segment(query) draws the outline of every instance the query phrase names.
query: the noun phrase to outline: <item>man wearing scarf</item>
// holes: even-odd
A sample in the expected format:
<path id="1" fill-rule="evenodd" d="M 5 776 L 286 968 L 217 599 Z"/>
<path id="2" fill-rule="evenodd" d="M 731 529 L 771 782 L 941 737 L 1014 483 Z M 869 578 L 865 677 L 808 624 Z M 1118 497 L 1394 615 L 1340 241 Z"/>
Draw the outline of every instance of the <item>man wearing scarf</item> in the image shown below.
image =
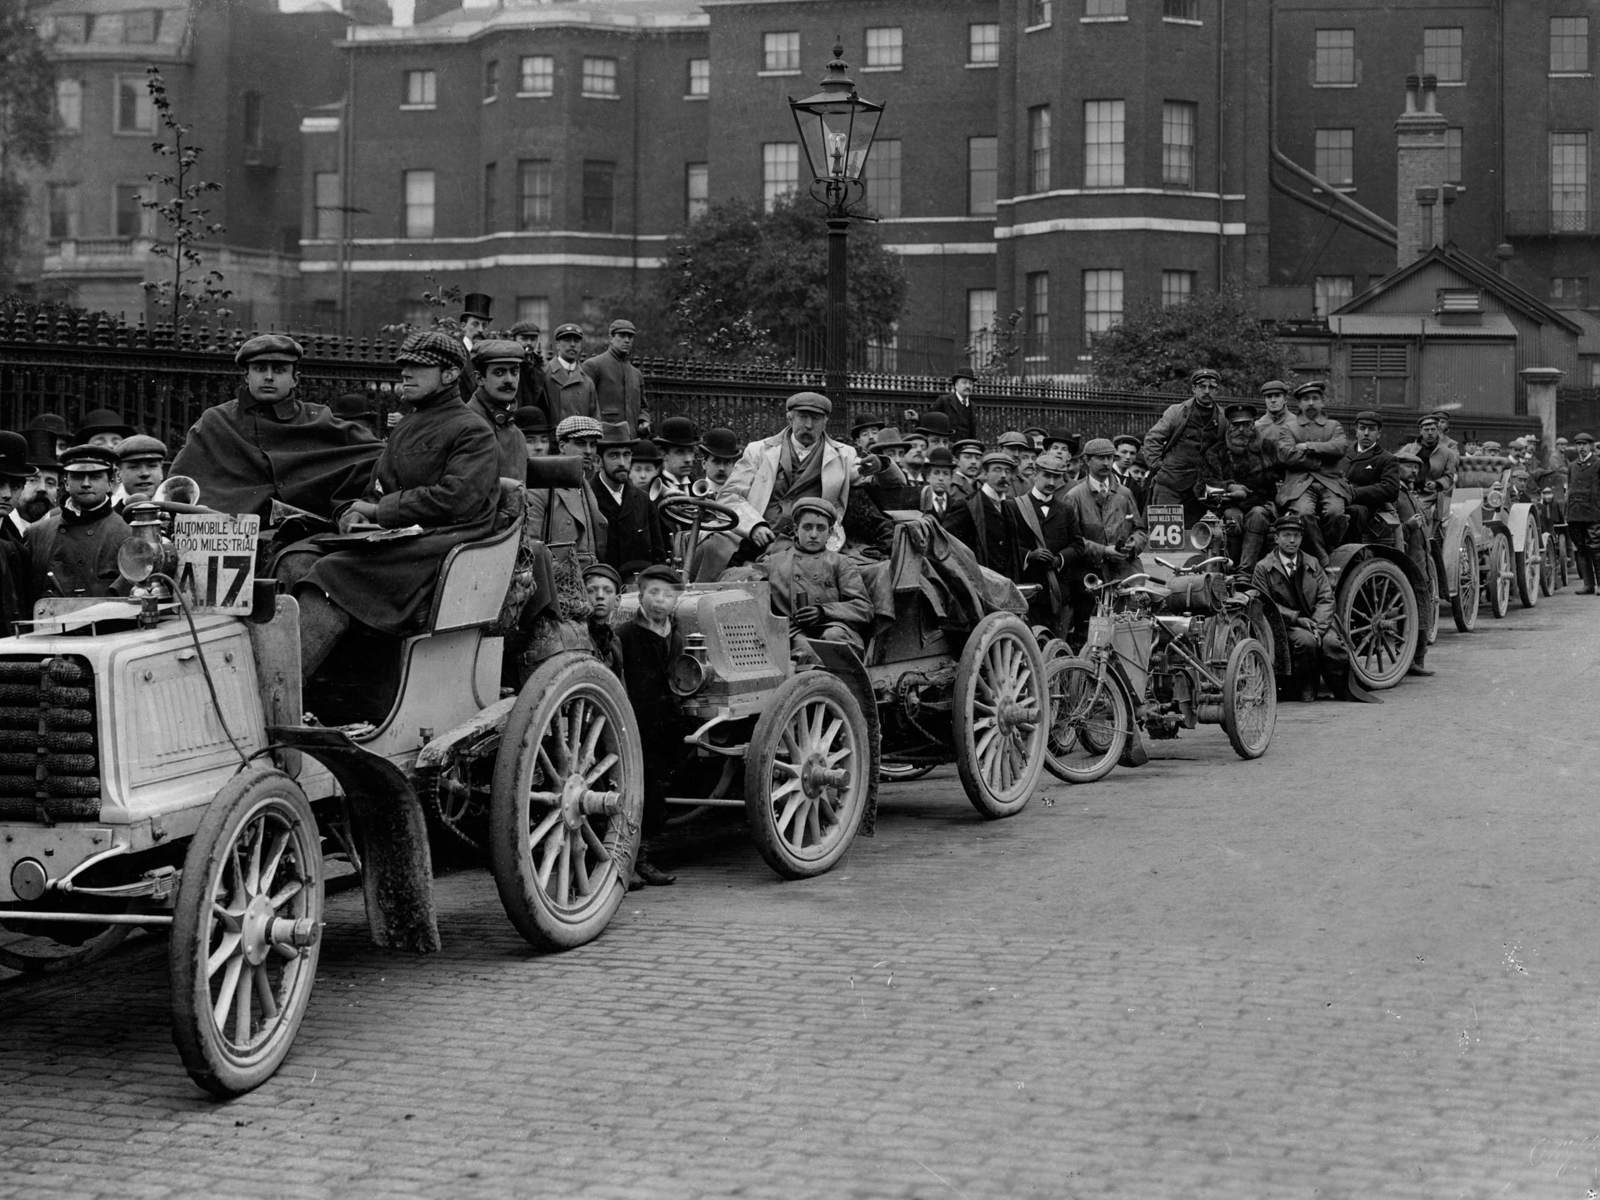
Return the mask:
<path id="1" fill-rule="evenodd" d="M 233 400 L 204 411 L 189 431 L 184 446 L 171 465 L 171 474 L 193 477 L 200 486 L 202 503 L 225 513 L 256 513 L 269 523 L 273 499 L 326 518 L 361 495 L 383 446 L 364 424 L 338 419 L 326 406 L 302 400 L 298 394 L 298 364 L 304 353 L 295 339 L 277 333 L 252 337 L 239 348 L 234 361 L 245 369 L 246 379 Z"/>

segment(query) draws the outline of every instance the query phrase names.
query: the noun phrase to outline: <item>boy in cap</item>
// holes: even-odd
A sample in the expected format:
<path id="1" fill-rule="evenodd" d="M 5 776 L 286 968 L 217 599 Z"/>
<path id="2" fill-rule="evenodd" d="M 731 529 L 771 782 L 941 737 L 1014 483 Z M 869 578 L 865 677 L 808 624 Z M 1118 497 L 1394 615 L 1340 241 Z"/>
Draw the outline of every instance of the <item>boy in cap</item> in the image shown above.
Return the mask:
<path id="1" fill-rule="evenodd" d="M 826 547 L 839 515 L 828 500 L 810 497 L 795 501 L 792 512 L 796 527 L 793 541 L 773 549 L 764 557 L 775 612 L 790 619 L 792 650 L 802 657 L 808 653 L 804 639 L 809 638 L 846 643 L 859 652 L 865 649 L 864 634 L 872 621 L 873 608 L 861 575 L 853 560 Z"/>
<path id="2" fill-rule="evenodd" d="M 620 680 L 626 678 L 621 646 L 613 622 L 616 615 L 622 580 L 620 573 L 608 564 L 596 562 L 583 571 L 583 580 L 591 605 L 587 622 L 588 632 L 598 657 Z"/>
<path id="3" fill-rule="evenodd" d="M 651 439 L 635 439 L 630 468 L 630 483 L 645 494 L 653 502 L 659 495 L 659 476 L 662 459 L 659 449 Z"/>
<path id="4" fill-rule="evenodd" d="M 494 435 L 499 453 L 499 474 L 501 478 L 520 482 L 526 479 L 528 454 L 526 440 L 514 420 L 515 408 L 519 393 L 521 372 L 526 361 L 526 350 L 515 340 L 482 338 L 472 347 L 472 359 L 478 383 L 467 404 L 468 409 L 486 421 Z"/>
<path id="5" fill-rule="evenodd" d="M 115 452 L 102 446 L 84 445 L 70 448 L 62 458 L 67 494 L 62 506 L 28 528 L 24 543 L 30 566 L 32 596 L 106 596 L 125 593 L 131 585 L 121 578 L 116 554 L 130 534 L 129 526 L 112 509 L 111 498 Z"/>
<path id="6" fill-rule="evenodd" d="M 607 421 L 622 421 L 632 429 L 639 429 L 644 418 L 645 400 L 642 373 L 630 360 L 637 329 L 631 321 L 619 318 L 611 321 L 608 329 L 609 343 L 607 349 L 583 362 L 583 370 L 593 382 L 600 416 Z"/>
<path id="7" fill-rule="evenodd" d="M 642 840 L 634 870 L 639 882 L 659 886 L 674 884 L 676 877 L 656 865 L 651 859 L 652 843 L 664 830 L 667 813 L 666 784 L 686 754 L 682 739 L 683 720 L 670 687 L 672 665 L 682 653 L 683 640 L 672 619 L 683 585 L 673 568 L 655 564 L 638 575 L 639 607 L 633 618 L 618 628 L 626 689 L 638 723 L 643 753 L 644 795 Z"/>
<path id="8" fill-rule="evenodd" d="M 114 509 L 121 515 L 132 497 L 153 498 L 163 480 L 167 449 L 158 439 L 145 435 L 136 435 L 123 440 L 115 450 L 118 466 L 118 485 L 113 496 Z"/>
<path id="9" fill-rule="evenodd" d="M 568 416 L 583 416 L 598 420 L 600 413 L 595 384 L 577 360 L 585 340 L 582 328 L 575 323 L 564 323 L 556 328 L 554 335 L 555 357 L 546 367 L 545 376 L 546 393 L 545 408 L 550 421 L 558 425 Z"/>
<path id="10" fill-rule="evenodd" d="M 298 395 L 298 365 L 303 353 L 297 341 L 282 334 L 265 334 L 246 340 L 234 356 L 246 376 L 234 399 L 206 410 L 189 430 L 183 446 L 171 464 L 171 473 L 195 479 L 206 505 L 227 513 L 256 513 L 270 524 L 274 499 L 330 521 L 336 511 L 362 495 L 383 445 L 365 425 L 339 420 L 326 406 L 304 401 Z"/>

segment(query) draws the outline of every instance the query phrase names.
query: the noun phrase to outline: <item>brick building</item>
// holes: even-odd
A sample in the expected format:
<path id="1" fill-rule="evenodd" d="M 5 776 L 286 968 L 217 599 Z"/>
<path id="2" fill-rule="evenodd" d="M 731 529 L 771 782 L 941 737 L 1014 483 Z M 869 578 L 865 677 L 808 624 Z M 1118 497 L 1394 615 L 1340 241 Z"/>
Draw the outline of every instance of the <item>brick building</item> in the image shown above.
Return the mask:
<path id="1" fill-rule="evenodd" d="M 300 291 L 299 273 L 301 146 L 298 127 L 303 108 L 336 99 L 344 89 L 337 44 L 348 19 L 327 5 L 302 13 L 280 13 L 274 0 L 55 0 L 36 9 L 37 26 L 56 68 L 59 135 L 53 163 L 30 182 L 29 243 L 41 251 L 23 270 L 41 293 L 132 316 L 146 309 L 142 281 L 168 278 L 167 262 L 149 253 L 151 238 L 161 232 L 155 216 L 139 204 L 154 193 L 147 174 L 170 169 L 151 152 L 151 141 L 160 136 L 145 83 L 148 65 L 161 69 L 177 119 L 192 128 L 189 141 L 203 149 L 196 176 L 223 185 L 204 200 L 226 232 L 201 247 L 207 264 L 223 271 L 237 321 L 264 325 L 290 319 Z"/>

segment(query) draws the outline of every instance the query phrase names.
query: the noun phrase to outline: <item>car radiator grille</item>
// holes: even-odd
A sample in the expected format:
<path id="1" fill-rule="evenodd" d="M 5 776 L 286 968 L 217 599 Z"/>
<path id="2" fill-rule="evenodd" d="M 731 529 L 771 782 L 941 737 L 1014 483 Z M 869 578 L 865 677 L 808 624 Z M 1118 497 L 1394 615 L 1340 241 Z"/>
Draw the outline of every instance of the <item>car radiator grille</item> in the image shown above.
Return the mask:
<path id="1" fill-rule="evenodd" d="M 0 819 L 55 821 L 98 820 L 101 792 L 92 670 L 86 661 L 74 656 L 0 658 Z"/>

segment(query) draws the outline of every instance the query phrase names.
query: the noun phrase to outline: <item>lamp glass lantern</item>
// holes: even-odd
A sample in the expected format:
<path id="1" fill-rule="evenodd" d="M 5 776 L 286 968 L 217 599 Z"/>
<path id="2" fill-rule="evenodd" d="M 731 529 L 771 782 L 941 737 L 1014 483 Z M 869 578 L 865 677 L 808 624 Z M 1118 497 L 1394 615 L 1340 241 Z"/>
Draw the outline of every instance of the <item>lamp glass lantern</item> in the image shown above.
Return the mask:
<path id="1" fill-rule="evenodd" d="M 847 74 L 848 66 L 842 60 L 842 46 L 837 44 L 818 93 L 800 100 L 790 99 L 789 103 L 812 178 L 827 189 L 829 205 L 844 209 L 855 199 L 859 199 L 860 178 L 873 143 L 884 106 L 861 97 Z"/>

